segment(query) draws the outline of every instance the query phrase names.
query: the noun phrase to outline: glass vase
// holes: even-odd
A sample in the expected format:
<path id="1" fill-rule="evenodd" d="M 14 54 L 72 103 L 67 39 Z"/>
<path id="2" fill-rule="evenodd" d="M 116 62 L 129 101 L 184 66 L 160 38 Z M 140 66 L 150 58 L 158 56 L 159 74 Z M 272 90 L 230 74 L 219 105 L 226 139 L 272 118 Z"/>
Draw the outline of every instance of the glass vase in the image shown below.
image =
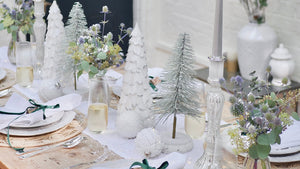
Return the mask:
<path id="1" fill-rule="evenodd" d="M 267 158 L 263 160 L 261 159 L 254 159 L 249 156 L 249 155 L 244 159 L 243 168 L 244 169 L 271 169 L 271 165 L 269 159 Z"/>
<path id="2" fill-rule="evenodd" d="M 108 86 L 106 80 L 104 77 L 105 76 L 97 75 L 94 77 L 89 79 L 89 89 L 88 110 L 88 127 L 90 131 L 99 133 L 104 131 L 107 127 L 108 123 L 108 99 L 109 101 L 108 94 Z"/>
<path id="3" fill-rule="evenodd" d="M 186 134 L 187 133 L 191 138 L 196 139 L 200 138 L 203 134 L 205 129 L 206 124 L 205 119 L 205 114 L 203 111 L 203 115 L 200 117 L 193 117 L 186 115 L 185 118 L 185 122 L 184 122 Z"/>
<path id="4" fill-rule="evenodd" d="M 11 64 L 16 64 L 16 43 L 20 41 L 19 34 L 19 32 L 17 32 L 17 36 L 16 40 L 17 39 L 16 41 L 11 38 L 10 42 L 9 42 L 7 54 L 9 60 Z"/>

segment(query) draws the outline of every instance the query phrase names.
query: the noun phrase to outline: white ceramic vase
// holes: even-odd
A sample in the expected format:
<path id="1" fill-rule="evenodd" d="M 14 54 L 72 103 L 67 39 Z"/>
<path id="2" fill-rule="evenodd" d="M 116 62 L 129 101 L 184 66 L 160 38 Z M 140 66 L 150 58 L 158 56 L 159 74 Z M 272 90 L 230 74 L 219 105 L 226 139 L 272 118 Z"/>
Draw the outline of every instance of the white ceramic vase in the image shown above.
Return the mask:
<path id="1" fill-rule="evenodd" d="M 249 23 L 240 30 L 238 34 L 237 44 L 238 54 L 238 61 L 239 67 L 242 77 L 250 80 L 249 72 L 250 73 L 256 70 L 256 74 L 260 80 L 265 80 L 266 76 L 266 69 L 270 60 L 270 55 L 274 50 L 277 46 L 277 36 L 274 30 L 270 27 L 264 23 L 259 24 L 257 23 Z"/>
<path id="2" fill-rule="evenodd" d="M 271 59 L 269 64 L 271 67 L 271 73 L 273 77 L 272 84 L 276 86 L 280 86 L 289 85 L 291 84 L 290 76 L 291 76 L 294 70 L 295 66 L 295 64 L 292 56 L 289 52 L 284 46 L 283 44 L 280 44 L 279 48 L 276 49 L 271 55 Z M 285 84 L 281 83 L 284 78 L 287 78 L 287 83 Z"/>

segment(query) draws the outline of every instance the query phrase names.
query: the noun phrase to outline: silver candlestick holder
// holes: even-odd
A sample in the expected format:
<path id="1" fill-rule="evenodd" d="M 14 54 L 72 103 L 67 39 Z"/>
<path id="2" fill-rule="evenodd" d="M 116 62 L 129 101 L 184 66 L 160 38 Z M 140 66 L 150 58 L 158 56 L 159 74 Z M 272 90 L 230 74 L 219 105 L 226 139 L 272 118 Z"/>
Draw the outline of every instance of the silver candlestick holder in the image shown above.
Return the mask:
<path id="1" fill-rule="evenodd" d="M 44 8 L 44 0 L 34 0 L 34 14 L 36 19 L 34 24 L 33 26 L 36 39 L 35 50 L 35 55 L 34 68 L 36 73 L 40 76 L 42 67 L 44 63 L 44 42 L 46 29 L 46 25 L 44 21 L 43 16 L 45 15 Z"/>
<path id="2" fill-rule="evenodd" d="M 223 107 L 225 99 L 220 87 L 219 79 L 223 78 L 224 64 L 224 59 L 222 56 L 222 37 L 223 15 L 223 0 L 216 0 L 216 9 L 214 30 L 213 43 L 212 57 L 209 58 L 210 61 L 208 81 L 210 85 L 210 89 L 208 90 L 207 99 L 208 128 L 208 131 L 206 139 L 206 148 L 204 154 L 195 162 L 194 169 L 222 169 L 222 156 L 220 132 L 220 122 L 222 114 Z"/>
<path id="3" fill-rule="evenodd" d="M 206 148 L 204 154 L 196 162 L 193 169 L 221 169 L 222 167 L 221 160 L 222 162 L 222 153 L 220 141 L 221 141 L 220 134 L 220 124 L 222 113 L 222 111 L 225 99 L 220 87 L 219 79 L 223 78 L 224 59 L 219 57 L 210 57 L 209 75 L 208 80 L 210 87 L 207 96 L 207 103 L 208 125 L 208 131 L 206 139 Z"/>

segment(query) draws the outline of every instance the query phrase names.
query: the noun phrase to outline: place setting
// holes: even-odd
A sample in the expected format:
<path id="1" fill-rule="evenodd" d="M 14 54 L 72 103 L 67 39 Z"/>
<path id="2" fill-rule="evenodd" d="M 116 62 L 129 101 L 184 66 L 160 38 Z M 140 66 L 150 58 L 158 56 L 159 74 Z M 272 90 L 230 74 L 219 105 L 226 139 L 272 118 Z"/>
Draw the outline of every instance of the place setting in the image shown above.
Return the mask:
<path id="1" fill-rule="evenodd" d="M 81 103 L 81 96 L 77 94 L 70 94 L 54 99 L 42 104 L 37 103 L 32 100 L 27 100 L 22 96 L 17 93 L 13 93 L 6 105 L 0 109 L 0 129 L 0 147 L 8 147 L 8 149 L 2 149 L 0 156 L 4 158 L 5 153 L 11 154 L 12 159 L 17 159 L 25 160 L 24 163 L 28 160 L 37 159 L 50 158 L 58 156 L 64 152 L 68 154 L 76 153 L 72 160 L 67 161 L 56 159 L 59 161 L 56 167 L 61 167 L 74 166 L 73 168 L 93 165 L 94 164 L 106 160 L 119 159 L 120 157 L 113 153 L 108 148 L 103 146 L 94 140 L 89 136 L 82 134 L 87 125 L 86 116 L 77 110 L 76 109 Z M 27 113 L 19 115 L 11 115 L 11 114 L 25 110 L 30 111 L 28 107 L 35 109 L 42 108 L 36 112 Z M 78 159 L 82 159 L 80 163 L 78 163 Z M 18 107 L 15 107 L 16 103 L 18 103 Z M 13 149 L 18 151 L 10 151 Z M 73 164 L 79 164 L 76 166 Z"/>
<path id="2" fill-rule="evenodd" d="M 189 3 L 167 1 L 146 3 L 133 1 L 108 2 L 101 0 L 86 3 L 65 1 L 27 0 L 2 0 L 0 4 L 0 31 L 4 30 L 8 33 L 1 34 L 0 63 L 0 169 L 27 169 L 44 168 L 83 169 L 87 168 L 106 169 L 246 169 L 300 168 L 300 137 L 298 133 L 300 127 L 299 106 L 300 92 L 296 65 L 299 60 L 293 58 L 299 50 L 294 34 L 299 33 L 281 25 L 297 28 L 298 21 L 289 13 L 285 13 L 289 6 L 294 13 L 297 6 L 289 2 L 270 2 L 266 0 L 247 0 L 233 1 L 215 0 L 211 3 L 193 0 Z M 272 19 L 269 27 L 266 23 L 266 12 Z M 276 19 L 284 19 L 286 24 L 277 23 Z M 239 14 L 244 6 L 247 15 Z M 274 9 L 266 10 L 269 6 Z M 97 17 L 90 16 L 97 13 Z"/>

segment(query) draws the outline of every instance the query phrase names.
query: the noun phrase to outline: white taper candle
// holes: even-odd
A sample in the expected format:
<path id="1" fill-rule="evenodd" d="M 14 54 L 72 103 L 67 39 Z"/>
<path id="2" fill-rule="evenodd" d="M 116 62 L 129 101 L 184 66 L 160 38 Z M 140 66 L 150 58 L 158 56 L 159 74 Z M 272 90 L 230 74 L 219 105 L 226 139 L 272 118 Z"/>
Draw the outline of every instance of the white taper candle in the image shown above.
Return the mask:
<path id="1" fill-rule="evenodd" d="M 215 57 L 221 57 L 222 55 L 222 40 L 223 22 L 223 0 L 216 0 L 215 19 L 214 29 L 213 40 L 212 56 Z"/>

